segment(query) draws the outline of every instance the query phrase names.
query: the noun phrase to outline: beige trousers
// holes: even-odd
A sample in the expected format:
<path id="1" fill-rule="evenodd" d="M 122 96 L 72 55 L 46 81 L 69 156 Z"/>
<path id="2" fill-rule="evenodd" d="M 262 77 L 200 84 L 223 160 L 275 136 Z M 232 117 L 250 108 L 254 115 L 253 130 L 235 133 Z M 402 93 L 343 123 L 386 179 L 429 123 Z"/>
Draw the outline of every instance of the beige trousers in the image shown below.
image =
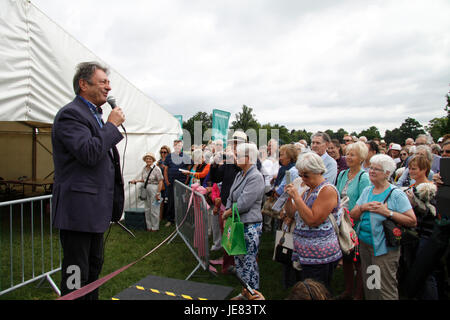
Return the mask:
<path id="1" fill-rule="evenodd" d="M 160 221 L 159 217 L 160 213 L 160 205 L 155 205 L 154 203 L 156 199 L 156 192 L 157 194 L 158 185 L 152 184 L 148 184 L 146 189 L 147 191 L 147 199 L 144 201 L 145 205 L 145 218 L 148 231 L 149 230 L 159 230 L 159 225 Z"/>
<path id="2" fill-rule="evenodd" d="M 363 283 L 365 298 L 367 300 L 399 300 L 398 291 L 397 270 L 399 265 L 400 251 L 400 247 L 397 248 L 383 255 L 375 257 L 373 247 L 361 241 L 360 245 L 361 271 L 363 279 Z"/>

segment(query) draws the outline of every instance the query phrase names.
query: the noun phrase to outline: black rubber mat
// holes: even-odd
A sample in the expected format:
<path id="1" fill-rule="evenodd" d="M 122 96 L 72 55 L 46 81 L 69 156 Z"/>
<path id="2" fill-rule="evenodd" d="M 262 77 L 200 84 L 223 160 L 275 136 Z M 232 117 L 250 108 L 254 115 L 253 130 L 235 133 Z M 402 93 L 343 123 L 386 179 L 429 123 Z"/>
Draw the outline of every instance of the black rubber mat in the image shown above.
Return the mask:
<path id="1" fill-rule="evenodd" d="M 150 275 L 116 295 L 111 299 L 116 300 L 225 300 L 234 288 L 223 286 L 196 282 L 155 276 Z"/>

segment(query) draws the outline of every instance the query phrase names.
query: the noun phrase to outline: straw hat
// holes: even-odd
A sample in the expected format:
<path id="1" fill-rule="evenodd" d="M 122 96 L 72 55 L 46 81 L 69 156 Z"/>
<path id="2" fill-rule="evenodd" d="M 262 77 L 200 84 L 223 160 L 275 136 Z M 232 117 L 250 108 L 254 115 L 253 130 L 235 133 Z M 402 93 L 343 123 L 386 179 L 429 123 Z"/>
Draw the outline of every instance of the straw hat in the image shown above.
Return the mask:
<path id="1" fill-rule="evenodd" d="M 144 162 L 145 160 L 145 158 L 150 157 L 152 158 L 155 163 L 156 159 L 155 156 L 152 152 L 148 152 L 143 156 L 142 160 L 143 159 Z"/>
<path id="2" fill-rule="evenodd" d="M 233 134 L 232 139 L 228 140 L 228 142 L 247 142 L 247 135 L 242 131 L 235 131 Z"/>

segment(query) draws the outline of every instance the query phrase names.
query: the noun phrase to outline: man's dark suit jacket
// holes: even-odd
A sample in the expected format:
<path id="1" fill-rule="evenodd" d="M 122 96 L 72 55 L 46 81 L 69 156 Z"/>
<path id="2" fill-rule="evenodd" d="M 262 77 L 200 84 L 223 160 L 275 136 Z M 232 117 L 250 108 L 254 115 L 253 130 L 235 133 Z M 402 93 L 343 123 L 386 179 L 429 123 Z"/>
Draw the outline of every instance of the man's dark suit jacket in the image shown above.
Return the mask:
<path id="1" fill-rule="evenodd" d="M 104 233 L 109 226 L 113 213 L 120 216 L 123 210 L 124 196 L 123 180 L 120 171 L 119 155 L 115 145 L 124 138 L 115 125 L 108 122 L 101 128 L 88 106 L 77 96 L 73 101 L 62 108 L 57 114 L 54 120 L 52 134 L 53 155 L 55 171 L 52 205 L 53 221 L 54 226 L 59 229 L 95 233 Z"/>

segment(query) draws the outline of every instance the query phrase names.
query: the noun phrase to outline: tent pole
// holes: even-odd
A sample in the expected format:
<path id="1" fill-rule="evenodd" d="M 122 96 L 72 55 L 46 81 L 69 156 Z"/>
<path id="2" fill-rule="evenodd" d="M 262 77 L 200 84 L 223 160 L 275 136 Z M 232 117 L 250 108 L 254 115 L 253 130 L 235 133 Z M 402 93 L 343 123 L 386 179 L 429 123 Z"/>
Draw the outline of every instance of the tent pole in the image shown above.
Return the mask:
<path id="1" fill-rule="evenodd" d="M 32 130 L 32 181 L 36 181 L 36 143 L 37 139 L 36 134 L 36 127 L 33 127 Z M 32 185 L 32 191 L 35 192 L 36 190 L 36 186 L 34 185 Z"/>

